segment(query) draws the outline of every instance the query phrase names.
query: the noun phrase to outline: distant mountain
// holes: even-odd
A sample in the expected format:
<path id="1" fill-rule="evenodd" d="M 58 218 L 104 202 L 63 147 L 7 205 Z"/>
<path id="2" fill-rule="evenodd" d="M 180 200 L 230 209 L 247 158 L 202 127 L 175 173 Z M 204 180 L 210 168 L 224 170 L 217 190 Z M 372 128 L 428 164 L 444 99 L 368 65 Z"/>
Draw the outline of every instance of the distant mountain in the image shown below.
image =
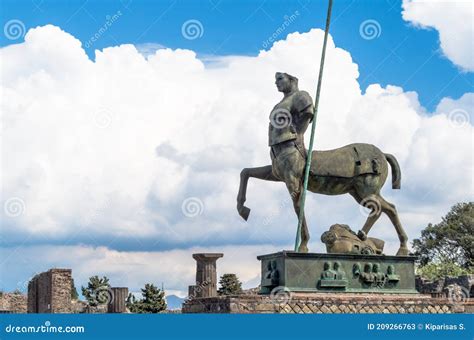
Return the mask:
<path id="1" fill-rule="evenodd" d="M 183 298 L 181 298 L 175 295 L 168 295 L 170 296 L 166 296 L 167 308 L 169 310 L 181 309 L 182 307 L 182 303 L 183 303 L 185 299 Z"/>

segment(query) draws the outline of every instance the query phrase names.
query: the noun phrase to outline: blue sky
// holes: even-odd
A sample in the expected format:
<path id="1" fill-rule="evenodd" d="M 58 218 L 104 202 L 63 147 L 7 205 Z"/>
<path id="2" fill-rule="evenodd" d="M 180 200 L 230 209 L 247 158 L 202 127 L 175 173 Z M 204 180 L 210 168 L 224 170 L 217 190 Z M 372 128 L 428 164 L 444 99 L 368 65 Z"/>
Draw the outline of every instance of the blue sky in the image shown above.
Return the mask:
<path id="1" fill-rule="evenodd" d="M 2 0 L 2 25 L 12 18 L 20 19 L 29 28 L 47 24 L 54 24 L 81 40 L 84 45 L 105 21 L 106 16 L 121 12 L 120 24 L 112 26 L 99 40 L 86 50 L 90 58 L 94 59 L 94 50 L 125 43 L 138 44 L 153 43 L 172 48 L 185 48 L 195 50 L 200 56 L 217 55 L 257 55 L 264 47 L 264 43 L 283 22 L 285 15 L 299 13 L 296 19 L 279 38 L 293 31 L 305 32 L 313 28 L 324 28 L 327 2 L 302 0 L 294 1 L 221 1 L 217 0 L 203 1 L 143 1 L 138 0 L 104 1 L 83 0 L 66 2 L 41 0 L 24 1 Z M 359 67 L 359 81 L 363 91 L 370 83 L 390 84 L 400 86 L 406 91 L 416 91 L 423 106 L 432 112 L 442 97 L 458 98 L 465 92 L 472 91 L 474 80 L 472 73 L 464 73 L 440 53 L 438 31 L 417 29 L 405 22 L 400 15 L 402 1 L 392 0 L 368 1 L 336 0 L 333 9 L 331 32 L 337 46 L 349 51 Z M 200 20 L 204 30 L 201 38 L 193 40 L 185 39 L 181 33 L 182 24 L 189 19 Z M 380 23 L 381 31 L 379 38 L 364 40 L 359 33 L 360 24 L 370 18 Z M 0 38 L 0 46 L 22 41 L 9 41 L 3 34 Z M 300 57 L 313 58 L 316 66 L 319 62 L 319 55 Z"/>
<path id="2" fill-rule="evenodd" d="M 192 252 L 225 252 L 224 258 L 219 260 L 218 273 L 236 272 L 247 288 L 259 284 L 257 255 L 292 248 L 297 221 L 284 185 L 251 180 L 246 202 L 253 211 L 247 223 L 236 213 L 235 202 L 241 168 L 270 164 L 267 142 L 268 114 L 282 94 L 274 90 L 274 71 L 286 71 L 298 76 L 301 88 L 314 95 L 323 31 L 327 6 L 326 1 L 91 1 L 0 0 L 0 31 L 2 150 L 0 213 L 0 290 L 25 289 L 30 276 L 53 267 L 72 268 L 77 285 L 85 285 L 91 275 L 107 275 L 113 284 L 136 291 L 147 282 L 164 283 L 168 290 L 184 293 L 194 278 L 195 263 L 191 256 Z M 336 45 L 328 48 L 315 147 L 321 151 L 356 142 L 370 143 L 397 157 L 402 170 L 402 190 L 392 190 L 388 180 L 382 191 L 385 198 L 396 205 L 410 241 L 429 223 L 437 223 L 453 204 L 473 198 L 466 174 L 474 173 L 472 143 L 474 114 L 472 30 L 465 26 L 474 16 L 464 1 L 440 3 L 406 0 L 402 11 L 402 1 L 357 1 L 335 0 L 330 33 Z M 358 230 L 368 217 L 350 196 L 308 195 L 306 210 L 311 232 L 310 251 L 324 251 L 319 237 L 332 223 L 345 223 Z M 395 253 L 400 243 L 390 222 L 384 215 L 370 233 L 386 241 L 386 254 Z M 196 22 L 200 34 L 191 40 L 182 30 L 188 22 Z M 117 19 L 96 39 L 92 40 L 114 14 Z M 369 23 L 376 33 L 360 30 Z M 276 33 L 275 46 L 267 41 Z M 290 16 L 291 22 L 277 33 Z"/>

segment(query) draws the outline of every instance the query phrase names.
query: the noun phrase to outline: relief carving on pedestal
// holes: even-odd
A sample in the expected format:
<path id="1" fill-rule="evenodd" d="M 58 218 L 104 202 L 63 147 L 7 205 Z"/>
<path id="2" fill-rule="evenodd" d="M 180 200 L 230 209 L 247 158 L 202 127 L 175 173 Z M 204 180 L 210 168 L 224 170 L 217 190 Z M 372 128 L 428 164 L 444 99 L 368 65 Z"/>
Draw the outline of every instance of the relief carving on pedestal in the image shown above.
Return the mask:
<path id="1" fill-rule="evenodd" d="M 346 274 L 339 261 L 335 261 L 331 270 L 331 262 L 325 262 L 323 266 L 323 272 L 321 273 L 320 284 L 319 282 L 320 287 L 331 288 L 345 288 L 348 283 L 346 278 Z"/>

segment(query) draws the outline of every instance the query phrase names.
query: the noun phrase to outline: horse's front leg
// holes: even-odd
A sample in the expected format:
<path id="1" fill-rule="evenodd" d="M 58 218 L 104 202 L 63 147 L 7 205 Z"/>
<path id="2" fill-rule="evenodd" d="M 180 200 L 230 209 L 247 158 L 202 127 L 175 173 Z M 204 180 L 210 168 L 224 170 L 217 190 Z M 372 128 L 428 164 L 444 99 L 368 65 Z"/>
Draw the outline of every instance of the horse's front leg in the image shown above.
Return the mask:
<path id="1" fill-rule="evenodd" d="M 240 183 L 239 190 L 237 198 L 237 209 L 241 217 L 245 220 L 247 220 L 250 213 L 250 209 L 244 205 L 246 200 L 246 196 L 248 180 L 251 177 L 269 181 L 281 181 L 273 175 L 271 164 L 266 166 L 251 168 L 245 168 L 241 171 L 240 178 Z"/>
<path id="2" fill-rule="evenodd" d="M 299 177 L 289 175 L 286 179 L 285 183 L 292 199 L 295 212 L 297 216 L 299 222 L 300 213 L 302 208 L 301 203 L 302 185 L 300 182 Z M 303 210 L 302 219 L 302 226 L 298 236 L 297 236 L 300 240 L 297 251 L 301 253 L 308 253 L 308 243 L 310 238 L 309 231 L 306 221 L 305 216 Z"/>

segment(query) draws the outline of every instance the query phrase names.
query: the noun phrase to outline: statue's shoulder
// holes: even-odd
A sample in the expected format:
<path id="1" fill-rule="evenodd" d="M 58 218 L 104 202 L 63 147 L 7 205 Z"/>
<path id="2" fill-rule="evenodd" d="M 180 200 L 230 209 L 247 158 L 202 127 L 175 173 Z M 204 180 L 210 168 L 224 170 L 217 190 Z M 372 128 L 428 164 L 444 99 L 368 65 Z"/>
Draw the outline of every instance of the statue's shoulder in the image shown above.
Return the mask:
<path id="1" fill-rule="evenodd" d="M 300 112 L 304 110 L 310 106 L 313 105 L 313 101 L 311 97 L 308 92 L 304 91 L 298 91 L 294 94 L 293 99 L 293 105 L 295 109 L 299 112 Z"/>

